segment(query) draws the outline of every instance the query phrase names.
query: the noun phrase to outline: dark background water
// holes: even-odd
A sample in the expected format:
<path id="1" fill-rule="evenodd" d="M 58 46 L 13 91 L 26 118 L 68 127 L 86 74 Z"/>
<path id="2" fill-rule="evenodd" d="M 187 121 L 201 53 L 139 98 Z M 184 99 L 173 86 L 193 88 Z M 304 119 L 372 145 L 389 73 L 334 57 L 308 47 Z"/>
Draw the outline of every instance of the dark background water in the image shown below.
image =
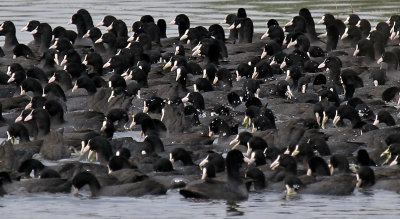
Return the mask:
<path id="1" fill-rule="evenodd" d="M 251 194 L 248 201 L 237 203 L 228 203 L 224 201 L 213 201 L 197 202 L 184 199 L 174 190 L 168 192 L 167 196 L 134 198 L 120 197 L 102 197 L 95 199 L 84 197 L 79 198 L 69 194 L 44 194 L 10 195 L 0 198 L 0 218 L 174 218 L 234 217 L 239 216 L 258 218 L 288 216 L 299 218 L 318 218 L 322 217 L 335 218 L 339 217 L 348 218 L 360 218 L 373 217 L 398 218 L 400 203 L 399 194 L 376 190 L 374 194 L 363 194 L 356 191 L 354 195 L 345 197 L 304 195 L 290 200 L 286 199 L 282 188 L 282 193 L 273 193 Z M 178 13 L 184 13 L 188 15 L 193 26 L 202 25 L 206 26 L 222 21 L 228 13 L 235 13 L 238 7 L 246 8 L 248 16 L 252 18 L 255 23 L 255 32 L 264 33 L 268 19 L 275 18 L 283 25 L 296 15 L 301 7 L 308 7 L 317 22 L 324 13 L 331 13 L 344 20 L 353 10 L 362 18 L 369 19 L 373 25 L 380 21 L 386 20 L 394 13 L 400 14 L 400 0 L 381 1 L 365 0 L 343 1 L 297 1 L 293 0 L 283 1 L 223 1 L 219 0 L 193 1 L 163 1 L 91 0 L 82 1 L 74 0 L 65 1 L 43 0 L 14 0 L 0 3 L 0 22 L 10 20 L 15 23 L 17 30 L 17 36 L 21 43 L 27 43 L 33 39 L 29 33 L 19 31 L 30 20 L 35 19 L 43 22 L 47 22 L 53 27 L 60 25 L 73 30 L 75 26 L 68 26 L 67 22 L 78 9 L 85 7 L 91 14 L 96 25 L 105 15 L 111 14 L 131 25 L 134 21 L 139 20 L 142 15 L 149 14 L 153 15 L 156 19 L 163 18 L 169 23 Z M 168 24 L 167 35 L 172 36 L 177 36 L 177 26 Z M 324 25 L 316 27 L 321 33 Z M 0 44 L 3 45 L 4 37 L 0 37 Z"/>

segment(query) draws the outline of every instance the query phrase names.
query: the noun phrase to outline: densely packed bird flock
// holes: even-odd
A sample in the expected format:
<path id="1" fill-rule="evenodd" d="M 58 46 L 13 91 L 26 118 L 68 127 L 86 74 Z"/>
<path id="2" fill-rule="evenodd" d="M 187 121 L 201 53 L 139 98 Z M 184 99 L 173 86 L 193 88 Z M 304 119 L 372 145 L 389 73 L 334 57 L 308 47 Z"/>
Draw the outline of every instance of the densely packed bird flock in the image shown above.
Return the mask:
<path id="1" fill-rule="evenodd" d="M 76 26 L 76 32 L 60 26 L 53 27 L 42 21 L 31 20 L 21 31 L 32 33 L 33 41 L 26 45 L 18 42 L 13 21 L 4 21 L 0 27 L 0 35 L 5 41 L 0 50 L 0 130 L 0 137 L 7 138 L 0 146 L 0 195 L 26 192 L 79 193 L 80 189 L 89 189 L 92 196 L 124 196 L 163 195 L 169 190 L 178 192 L 186 198 L 246 200 L 252 192 L 285 192 L 289 196 L 298 193 L 333 195 L 351 195 L 356 188 L 361 191 L 373 189 L 399 192 L 400 178 L 399 160 L 400 146 L 400 130 L 397 125 L 400 101 L 399 48 L 400 15 L 394 15 L 372 28 L 369 21 L 352 13 L 344 22 L 327 13 L 316 24 L 326 26 L 326 34 L 317 33 L 314 20 L 309 10 L 304 8 L 283 27 L 274 18 L 267 21 L 266 33 L 254 33 L 253 22 L 244 9 L 240 7 L 235 14 L 230 14 L 219 24 L 192 27 L 186 14 L 179 14 L 169 25 L 178 25 L 178 37 L 166 37 L 167 22 L 162 18 L 157 21 L 150 15 L 145 15 L 128 28 L 126 23 L 111 15 L 106 16 L 95 27 L 88 11 L 80 8 L 71 18 L 69 23 Z M 141 138 L 121 137 L 121 133 L 129 130 L 140 131 Z M 57 161 L 57 165 L 45 166 L 43 160 Z"/>

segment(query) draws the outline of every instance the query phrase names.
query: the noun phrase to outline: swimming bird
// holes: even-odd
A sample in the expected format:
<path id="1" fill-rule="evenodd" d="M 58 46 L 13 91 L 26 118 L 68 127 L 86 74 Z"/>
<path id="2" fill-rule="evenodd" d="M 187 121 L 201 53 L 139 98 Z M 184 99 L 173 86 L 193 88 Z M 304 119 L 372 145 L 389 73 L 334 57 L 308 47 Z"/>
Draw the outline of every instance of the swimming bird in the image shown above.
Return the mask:
<path id="1" fill-rule="evenodd" d="M 244 158 L 241 152 L 237 150 L 231 150 L 227 155 L 226 160 L 227 178 L 227 182 L 222 182 L 214 180 L 207 180 L 203 182 L 195 182 L 186 186 L 185 188 L 179 191 L 180 194 L 187 198 L 217 199 L 234 200 L 245 200 L 248 198 L 248 194 L 247 190 L 243 181 L 240 177 L 239 169 L 244 161 L 243 162 Z"/>

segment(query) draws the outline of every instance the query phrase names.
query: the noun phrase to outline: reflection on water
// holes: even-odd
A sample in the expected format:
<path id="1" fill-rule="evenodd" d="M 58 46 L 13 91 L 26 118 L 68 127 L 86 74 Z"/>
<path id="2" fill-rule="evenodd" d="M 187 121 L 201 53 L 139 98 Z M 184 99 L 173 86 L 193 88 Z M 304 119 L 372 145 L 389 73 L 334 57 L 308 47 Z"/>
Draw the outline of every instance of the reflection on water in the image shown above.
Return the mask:
<path id="1" fill-rule="evenodd" d="M 295 214 L 302 218 L 341 217 L 346 218 L 362 217 L 376 215 L 387 218 L 397 218 L 400 207 L 400 200 L 398 194 L 382 191 L 374 192 L 376 194 L 355 192 L 355 195 L 343 197 L 330 196 L 300 195 L 286 197 L 284 193 L 264 193 L 250 194 L 248 201 L 239 202 L 209 201 L 193 201 L 182 198 L 177 191 L 173 190 L 168 192 L 166 196 L 134 198 L 122 197 L 101 197 L 93 199 L 87 196 L 76 197 L 72 194 L 41 194 L 7 195 L 0 199 L 0 206 L 1 218 L 75 218 L 177 218 L 231 217 L 240 216 L 259 218 L 271 215 Z M 1 2 L 0 13 L 0 21 L 11 20 L 16 24 L 18 40 L 23 43 L 27 43 L 33 39 L 29 33 L 19 31 L 30 20 L 36 19 L 42 22 L 47 22 L 53 27 L 60 25 L 75 30 L 75 26 L 66 24 L 74 13 L 81 8 L 86 8 L 91 14 L 96 25 L 105 15 L 111 14 L 125 21 L 129 26 L 143 15 L 150 14 L 157 19 L 163 18 L 169 23 L 178 13 L 185 13 L 189 16 L 192 26 L 203 25 L 207 26 L 222 21 L 227 14 L 236 12 L 237 8 L 242 7 L 246 8 L 248 16 L 254 20 L 256 32 L 264 33 L 268 19 L 275 18 L 283 25 L 296 15 L 301 7 L 308 7 L 317 22 L 325 13 L 331 13 L 343 19 L 352 12 L 350 5 L 361 18 L 369 19 L 374 26 L 378 21 L 387 20 L 391 14 L 399 13 L 400 4 L 399 0 L 390 0 L 386 1 L 372 0 L 339 1 L 325 0 L 318 1 L 308 0 L 265 1 L 219 0 L 190 1 L 182 0 L 167 1 L 157 0 L 150 1 L 98 0 L 74 0 L 64 1 L 42 0 L 16 0 Z M 169 24 L 167 32 L 169 36 L 177 36 L 177 27 Z M 131 132 L 116 134 L 117 137 L 132 136 Z M 322 31 L 323 25 L 317 25 L 317 30 Z M 4 43 L 4 37 L 0 37 L 0 45 Z M 141 141 L 140 136 L 136 136 L 137 141 Z"/>
<path id="2" fill-rule="evenodd" d="M 297 194 L 288 194 L 290 195 L 285 195 L 284 200 L 288 201 L 292 201 L 299 200 L 301 199 L 301 195 Z"/>
<path id="3" fill-rule="evenodd" d="M 244 215 L 244 212 L 239 210 L 240 209 L 240 205 L 237 203 L 233 201 L 227 201 L 227 216 L 239 216 Z"/>

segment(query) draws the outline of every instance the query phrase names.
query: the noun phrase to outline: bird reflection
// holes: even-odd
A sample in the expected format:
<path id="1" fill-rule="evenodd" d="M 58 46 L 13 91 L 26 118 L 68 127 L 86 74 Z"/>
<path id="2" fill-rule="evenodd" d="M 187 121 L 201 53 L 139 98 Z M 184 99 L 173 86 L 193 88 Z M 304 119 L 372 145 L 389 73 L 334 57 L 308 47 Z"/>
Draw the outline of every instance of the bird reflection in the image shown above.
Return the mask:
<path id="1" fill-rule="evenodd" d="M 240 216 L 244 215 L 244 212 L 239 210 L 240 206 L 236 202 L 232 201 L 227 201 L 227 216 Z"/>

